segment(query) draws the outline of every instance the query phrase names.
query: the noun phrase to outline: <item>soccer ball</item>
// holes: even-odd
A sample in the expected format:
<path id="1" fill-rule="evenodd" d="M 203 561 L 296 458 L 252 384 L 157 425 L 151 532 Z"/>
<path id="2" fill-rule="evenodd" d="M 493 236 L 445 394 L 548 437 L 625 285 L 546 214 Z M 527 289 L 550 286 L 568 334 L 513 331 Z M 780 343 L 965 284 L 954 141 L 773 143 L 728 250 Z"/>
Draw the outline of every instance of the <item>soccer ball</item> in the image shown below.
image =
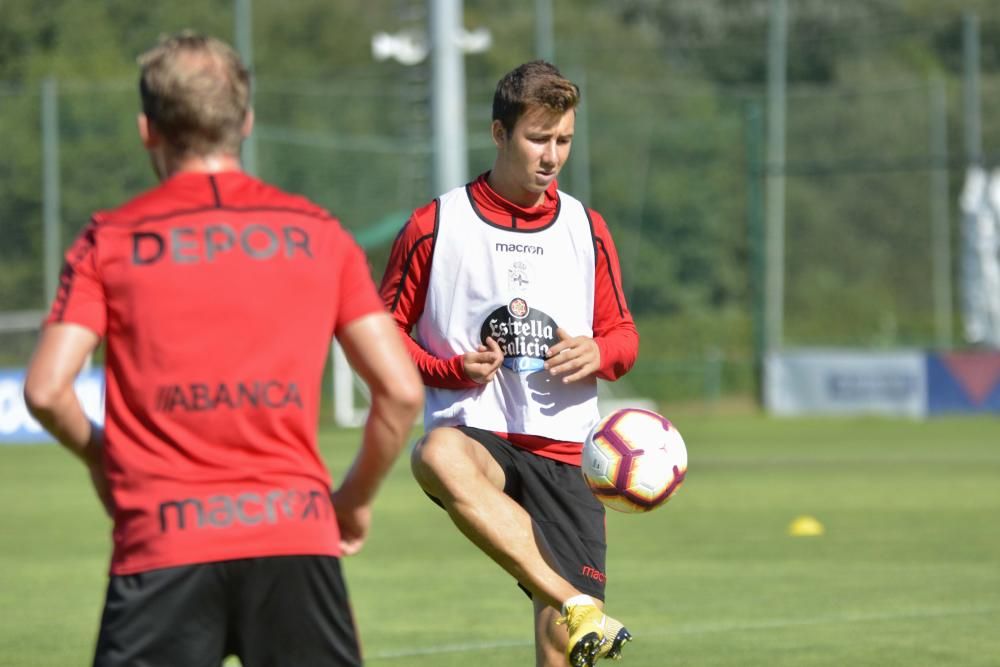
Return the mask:
<path id="1" fill-rule="evenodd" d="M 687 450 L 681 435 L 668 419 L 652 411 L 626 407 L 610 413 L 595 425 L 584 442 L 581 467 L 585 481 L 598 499 L 606 506 L 622 512 L 633 513 L 648 512 L 664 504 L 674 495 L 685 479 L 687 468 Z"/>

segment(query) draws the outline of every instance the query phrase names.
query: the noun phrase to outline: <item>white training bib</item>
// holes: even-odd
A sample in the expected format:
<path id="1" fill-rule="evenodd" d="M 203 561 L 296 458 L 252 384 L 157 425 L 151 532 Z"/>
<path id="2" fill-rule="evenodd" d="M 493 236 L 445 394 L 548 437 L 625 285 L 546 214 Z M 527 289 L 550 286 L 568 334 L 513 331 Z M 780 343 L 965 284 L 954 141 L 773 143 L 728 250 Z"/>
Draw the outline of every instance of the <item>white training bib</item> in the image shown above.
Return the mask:
<path id="1" fill-rule="evenodd" d="M 552 223 L 542 230 L 526 231 L 497 226 L 484 219 L 473 206 L 470 193 L 462 186 L 440 197 L 429 284 L 424 310 L 416 325 L 415 338 L 430 353 L 445 360 L 475 349 L 491 336 L 505 353 L 504 363 L 494 380 L 484 386 L 458 390 L 427 388 L 424 426 L 461 425 L 514 434 L 527 434 L 580 443 L 598 418 L 596 377 L 566 384 L 542 368 L 548 348 L 558 342 L 557 326 L 572 336 L 592 336 L 595 260 L 593 233 L 584 206 L 577 200 L 559 191 L 560 207 Z"/>

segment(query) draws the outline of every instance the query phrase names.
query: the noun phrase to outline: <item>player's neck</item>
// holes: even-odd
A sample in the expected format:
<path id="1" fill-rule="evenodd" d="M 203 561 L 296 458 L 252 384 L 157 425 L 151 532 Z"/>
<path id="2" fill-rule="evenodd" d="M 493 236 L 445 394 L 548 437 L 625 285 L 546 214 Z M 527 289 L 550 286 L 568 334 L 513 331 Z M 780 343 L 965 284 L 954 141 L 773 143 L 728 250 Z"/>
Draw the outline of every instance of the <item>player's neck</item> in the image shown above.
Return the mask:
<path id="1" fill-rule="evenodd" d="M 206 156 L 190 155 L 166 159 L 165 178 L 181 173 L 213 173 L 242 171 L 242 166 L 238 156 L 226 154 L 214 154 Z"/>
<path id="2" fill-rule="evenodd" d="M 238 156 L 221 153 L 215 153 L 211 155 L 188 155 L 176 156 L 161 150 L 151 150 L 150 155 L 153 168 L 160 180 L 164 181 L 176 174 L 214 174 L 226 171 L 243 171 L 243 167 Z"/>
<path id="3" fill-rule="evenodd" d="M 525 209 L 531 209 L 543 203 L 545 199 L 545 192 L 537 193 L 519 187 L 514 179 L 505 177 L 502 170 L 498 170 L 497 165 L 487 175 L 487 183 L 492 190 L 506 200 Z"/>

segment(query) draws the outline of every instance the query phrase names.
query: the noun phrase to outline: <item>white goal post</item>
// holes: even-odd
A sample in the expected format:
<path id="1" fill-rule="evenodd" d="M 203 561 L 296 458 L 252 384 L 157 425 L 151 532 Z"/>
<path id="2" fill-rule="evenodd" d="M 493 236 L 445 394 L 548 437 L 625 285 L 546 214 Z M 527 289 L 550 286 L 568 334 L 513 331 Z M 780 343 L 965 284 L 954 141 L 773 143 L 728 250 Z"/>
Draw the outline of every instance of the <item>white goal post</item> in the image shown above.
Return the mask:
<path id="1" fill-rule="evenodd" d="M 333 418 L 336 425 L 343 427 L 357 427 L 363 424 L 367 416 L 370 399 L 370 393 L 367 387 L 354 372 L 350 366 L 344 353 L 338 342 L 334 341 L 331 348 L 332 371 Z M 357 399 L 361 400 L 361 406 L 357 405 Z"/>

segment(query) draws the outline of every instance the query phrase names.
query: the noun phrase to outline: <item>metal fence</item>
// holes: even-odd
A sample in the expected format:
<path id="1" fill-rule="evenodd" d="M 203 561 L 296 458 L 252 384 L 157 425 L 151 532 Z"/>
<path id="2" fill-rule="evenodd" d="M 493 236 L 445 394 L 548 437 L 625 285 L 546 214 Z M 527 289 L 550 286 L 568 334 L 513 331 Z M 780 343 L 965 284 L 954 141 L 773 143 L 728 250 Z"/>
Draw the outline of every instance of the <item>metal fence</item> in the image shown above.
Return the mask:
<path id="1" fill-rule="evenodd" d="M 696 84 L 644 85 L 599 68 L 567 70 L 585 89 L 573 155 L 561 181 L 566 190 L 584 198 L 607 218 L 617 241 L 627 294 L 643 334 L 642 360 L 630 380 L 636 391 L 667 401 L 752 390 L 763 299 L 763 183 L 777 172 L 787 179 L 783 340 L 789 345 L 917 346 L 955 343 L 957 198 L 964 166 L 954 138 L 959 134 L 959 80 L 922 78 L 863 88 L 791 89 L 788 100 L 787 162 L 768 165 L 763 155 L 762 91 L 727 92 Z M 134 82 L 59 81 L 44 87 L 0 87 L 0 133 L 6 143 L 0 162 L 0 365 L 23 365 L 32 336 L 23 313 L 43 311 L 54 287 L 55 260 L 45 247 L 65 248 L 95 209 L 112 206 L 155 182 L 134 130 L 138 101 Z M 310 197 L 332 210 L 369 248 L 374 274 L 380 276 L 390 241 L 410 210 L 433 197 L 426 78 L 402 70 L 390 77 L 361 73 L 333 82 L 259 82 L 256 91 L 256 164 L 261 177 Z M 470 77 L 467 96 L 471 176 L 490 167 L 493 151 L 488 132 L 493 79 Z M 985 106 L 1000 98 L 1000 84 L 983 79 Z"/>

